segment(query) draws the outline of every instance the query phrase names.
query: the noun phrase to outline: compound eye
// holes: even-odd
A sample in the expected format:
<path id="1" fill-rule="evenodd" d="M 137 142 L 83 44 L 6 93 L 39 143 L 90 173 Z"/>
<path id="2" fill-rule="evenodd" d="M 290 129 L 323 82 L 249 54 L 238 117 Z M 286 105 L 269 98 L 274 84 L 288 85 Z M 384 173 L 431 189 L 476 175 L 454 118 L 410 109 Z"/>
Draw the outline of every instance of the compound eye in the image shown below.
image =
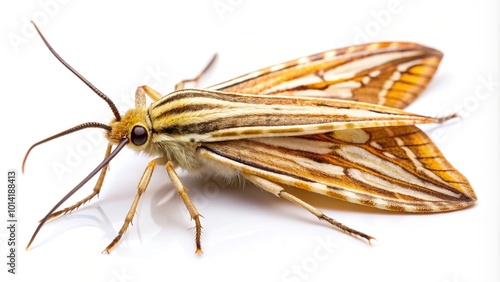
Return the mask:
<path id="1" fill-rule="evenodd" d="M 131 139 L 132 143 L 138 146 L 142 145 L 146 142 L 148 138 L 148 134 L 146 129 L 142 126 L 134 126 L 131 133 Z"/>

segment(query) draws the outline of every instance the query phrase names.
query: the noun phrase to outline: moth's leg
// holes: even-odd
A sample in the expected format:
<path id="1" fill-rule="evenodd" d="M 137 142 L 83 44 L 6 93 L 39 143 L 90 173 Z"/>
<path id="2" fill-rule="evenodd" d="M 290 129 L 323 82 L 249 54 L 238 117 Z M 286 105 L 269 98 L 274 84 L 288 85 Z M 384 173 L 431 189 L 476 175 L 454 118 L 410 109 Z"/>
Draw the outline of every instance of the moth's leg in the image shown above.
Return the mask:
<path id="1" fill-rule="evenodd" d="M 204 75 L 213 64 L 215 61 L 217 57 L 217 54 L 214 54 L 210 61 L 205 67 L 195 78 L 182 80 L 182 81 L 176 84 L 175 89 L 176 90 L 180 90 L 185 88 L 185 84 L 188 83 L 197 83 L 200 78 Z"/>
<path id="2" fill-rule="evenodd" d="M 61 215 L 71 212 L 91 200 L 91 199 L 99 194 L 105 177 L 108 169 L 109 163 L 103 167 L 101 171 L 98 179 L 91 194 L 90 194 L 84 198 L 73 205 L 70 206 L 52 213 L 48 220 L 51 220 Z M 108 143 L 107 149 L 104 158 L 107 158 L 111 152 L 112 147 L 112 143 Z"/>
<path id="3" fill-rule="evenodd" d="M 146 102 L 145 95 L 147 95 L 154 101 L 156 101 L 162 98 L 164 96 L 152 88 L 148 86 L 144 85 L 145 86 L 139 86 L 136 91 L 136 95 L 135 100 L 136 104 L 136 108 L 142 107 L 142 108 L 146 109 Z"/>
<path id="4" fill-rule="evenodd" d="M 320 219 L 326 221 L 338 229 L 352 236 L 362 239 L 366 240 L 370 243 L 374 238 L 370 236 L 358 231 L 348 227 L 337 221 L 327 216 L 320 210 L 314 207 L 293 195 L 285 191 L 285 189 L 280 185 L 257 176 L 247 173 L 243 173 L 244 177 L 259 187 L 277 196 L 278 197 L 283 198 L 307 210 Z"/>
<path id="5" fill-rule="evenodd" d="M 146 103 L 145 96 L 148 95 L 153 101 L 157 101 L 163 97 L 160 93 L 148 86 L 139 86 L 136 91 L 135 104 L 136 102 L 136 108 L 141 108 L 139 107 L 146 108 Z M 185 88 L 185 83 L 197 83 L 200 78 L 204 75 L 213 64 L 216 60 L 217 54 L 215 54 L 210 61 L 205 67 L 195 78 L 183 80 L 175 85 L 175 90 L 180 90 Z"/>
<path id="6" fill-rule="evenodd" d="M 122 237 L 126 231 L 129 225 L 132 221 L 136 211 L 139 201 L 141 197 L 145 191 L 150 181 L 155 166 L 160 159 L 157 159 L 150 161 L 145 170 L 142 176 L 138 185 L 138 190 L 136 195 L 124 221 L 124 223 L 119 231 L 117 236 L 113 240 L 104 250 L 103 253 L 109 253 L 112 248 L 117 244 Z"/>
<path id="7" fill-rule="evenodd" d="M 201 235 L 202 227 L 200 221 L 201 216 L 194 205 L 191 201 L 185 190 L 185 188 L 175 170 L 173 164 L 169 161 L 166 165 L 166 169 L 169 176 L 177 191 L 184 203 L 190 214 L 191 218 L 195 221 L 196 239 L 195 238 L 196 246 L 196 254 L 202 254 L 201 241 Z"/>

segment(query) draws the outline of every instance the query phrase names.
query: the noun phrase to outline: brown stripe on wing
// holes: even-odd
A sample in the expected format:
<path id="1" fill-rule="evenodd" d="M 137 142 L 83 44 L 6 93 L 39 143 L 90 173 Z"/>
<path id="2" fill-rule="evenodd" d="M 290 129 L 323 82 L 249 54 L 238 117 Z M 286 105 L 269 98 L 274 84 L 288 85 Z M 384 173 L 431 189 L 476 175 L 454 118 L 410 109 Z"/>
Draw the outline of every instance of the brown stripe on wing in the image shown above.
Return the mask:
<path id="1" fill-rule="evenodd" d="M 193 89 L 178 90 L 156 102 L 148 109 L 148 115 L 151 121 L 151 126 L 154 133 L 162 133 L 172 135 L 184 135 L 188 134 L 205 135 L 202 139 L 209 141 L 210 137 L 214 137 L 217 132 L 227 136 L 241 135 L 243 130 L 259 130 L 277 133 L 281 135 L 292 132 L 306 132 L 310 134 L 350 128 L 396 125 L 404 125 L 421 123 L 438 122 L 436 119 L 408 113 L 398 109 L 364 103 L 340 100 L 297 97 L 288 97 L 253 95 Z M 219 139 L 211 141 L 220 141 L 221 135 L 217 135 Z"/>
<path id="2" fill-rule="evenodd" d="M 202 144 L 203 148 L 232 162 L 225 163 L 237 169 L 246 169 L 269 180 L 356 203 L 384 209 L 411 212 L 439 212 L 459 209 L 474 204 L 476 197 L 468 181 L 446 161 L 444 157 L 423 132 L 412 126 L 359 129 L 323 134 L 295 137 L 263 138 Z M 238 162 L 243 166 L 238 168 Z"/>

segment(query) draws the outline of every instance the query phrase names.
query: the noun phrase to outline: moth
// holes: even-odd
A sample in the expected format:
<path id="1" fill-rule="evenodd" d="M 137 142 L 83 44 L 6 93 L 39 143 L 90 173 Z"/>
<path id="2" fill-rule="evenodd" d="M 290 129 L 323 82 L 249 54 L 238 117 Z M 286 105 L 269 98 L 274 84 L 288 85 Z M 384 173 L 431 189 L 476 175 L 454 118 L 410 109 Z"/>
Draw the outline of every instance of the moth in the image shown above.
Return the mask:
<path id="1" fill-rule="evenodd" d="M 165 96 L 147 86 L 138 87 L 136 93 L 136 107 L 121 115 L 112 101 L 59 56 L 35 26 L 38 33 L 53 55 L 109 105 L 114 117 L 109 124 L 90 122 L 81 124 L 38 142 L 30 147 L 23 161 L 23 171 L 28 154 L 36 146 L 67 134 L 88 128 L 102 128 L 109 142 L 104 159 L 92 172 L 54 206 L 40 222 L 26 248 L 30 246 L 45 222 L 76 209 L 99 194 L 110 162 L 125 146 L 153 157 L 147 166 L 138 184 L 137 193 L 121 228 L 115 238 L 102 252 L 107 253 L 116 246 L 132 221 L 138 204 L 147 188 L 155 166 L 163 166 L 195 223 L 196 253 L 202 253 L 200 214 L 190 199 L 175 169 L 206 173 L 229 179 L 242 178 L 266 191 L 299 206 L 338 229 L 355 237 L 371 242 L 374 238 L 338 222 L 293 194 L 293 187 L 357 204 L 393 211 L 413 213 L 431 213 L 458 210 L 472 205 L 476 200 L 476 196 L 467 179 L 451 165 L 427 135 L 414 125 L 428 123 L 441 123 L 457 116 L 436 118 L 414 114 L 402 110 L 417 98 L 433 77 L 442 58 L 442 52 L 415 43 L 399 42 L 379 42 L 332 50 L 261 69 L 204 89 L 184 89 L 187 83 L 196 82 L 214 61 L 215 57 L 197 77 L 177 83 L 175 91 Z M 92 193 L 69 207 L 58 210 L 60 206 L 96 174 L 100 174 Z M 154 101 L 146 106 L 146 95 Z"/>

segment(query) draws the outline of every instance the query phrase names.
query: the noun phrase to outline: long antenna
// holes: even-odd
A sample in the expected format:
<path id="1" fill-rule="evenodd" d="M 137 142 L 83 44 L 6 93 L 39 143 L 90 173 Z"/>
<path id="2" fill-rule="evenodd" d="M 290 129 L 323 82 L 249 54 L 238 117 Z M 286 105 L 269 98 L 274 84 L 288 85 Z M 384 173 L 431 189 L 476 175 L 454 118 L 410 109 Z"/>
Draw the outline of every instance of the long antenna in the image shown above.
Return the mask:
<path id="1" fill-rule="evenodd" d="M 40 37 L 53 55 L 69 70 L 74 74 L 100 97 L 108 104 L 112 111 L 117 121 L 121 121 L 121 117 L 115 105 L 109 97 L 108 97 L 101 91 L 95 86 L 86 79 L 72 67 L 55 51 L 45 38 L 35 23 L 31 21 Z"/>
<path id="2" fill-rule="evenodd" d="M 33 148 L 39 145 L 52 140 L 63 136 L 83 129 L 90 128 L 100 128 L 104 129 L 108 131 L 111 131 L 111 127 L 108 125 L 100 123 L 94 122 L 88 122 L 81 124 L 66 130 L 42 140 L 34 144 L 30 147 L 25 155 L 25 156 L 22 163 L 22 172 L 24 172 L 24 170 L 25 164 L 29 154 Z"/>

